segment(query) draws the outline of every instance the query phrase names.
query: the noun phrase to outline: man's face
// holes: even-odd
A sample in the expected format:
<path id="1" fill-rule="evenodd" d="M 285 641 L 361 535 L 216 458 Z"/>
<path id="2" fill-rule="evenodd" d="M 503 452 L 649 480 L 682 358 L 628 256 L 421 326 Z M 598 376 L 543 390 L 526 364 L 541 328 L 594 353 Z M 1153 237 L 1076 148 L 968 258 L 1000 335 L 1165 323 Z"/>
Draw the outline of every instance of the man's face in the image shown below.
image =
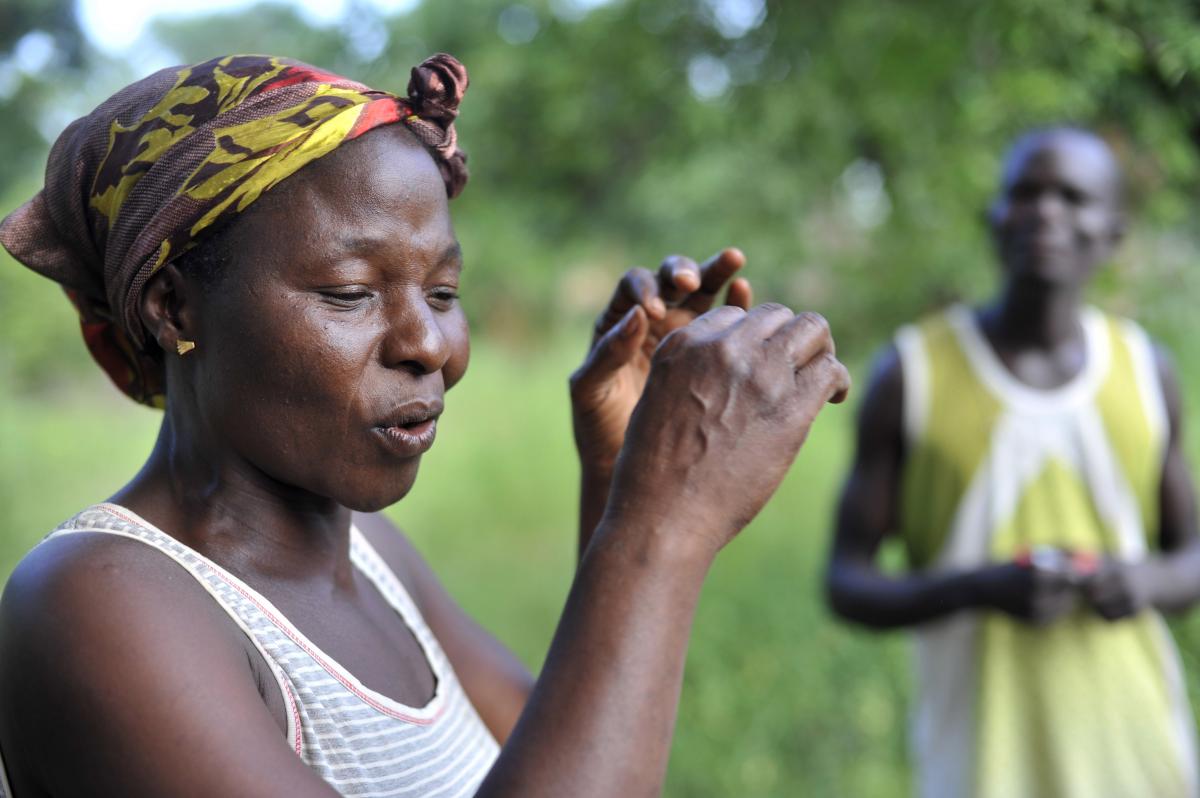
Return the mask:
<path id="1" fill-rule="evenodd" d="M 990 213 L 990 223 L 1003 268 L 1012 280 L 1033 280 L 1043 284 L 1081 286 L 1111 253 L 1121 234 L 1122 220 L 1118 202 L 1118 171 L 1111 154 L 1100 141 L 1080 133 L 1065 132 L 1049 133 L 1014 154 L 1007 166 L 1003 188 Z"/>

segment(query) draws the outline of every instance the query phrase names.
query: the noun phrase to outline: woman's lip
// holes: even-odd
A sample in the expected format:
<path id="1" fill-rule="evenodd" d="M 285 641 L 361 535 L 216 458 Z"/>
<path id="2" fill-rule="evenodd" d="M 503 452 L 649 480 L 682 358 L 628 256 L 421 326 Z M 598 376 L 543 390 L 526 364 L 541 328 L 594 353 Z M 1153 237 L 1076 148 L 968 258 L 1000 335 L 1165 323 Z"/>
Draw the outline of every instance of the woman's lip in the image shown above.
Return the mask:
<path id="1" fill-rule="evenodd" d="M 387 447 L 394 453 L 404 457 L 412 457 L 422 454 L 430 449 L 436 436 L 436 418 L 429 418 L 413 424 L 402 426 L 376 427 L 375 431 Z"/>

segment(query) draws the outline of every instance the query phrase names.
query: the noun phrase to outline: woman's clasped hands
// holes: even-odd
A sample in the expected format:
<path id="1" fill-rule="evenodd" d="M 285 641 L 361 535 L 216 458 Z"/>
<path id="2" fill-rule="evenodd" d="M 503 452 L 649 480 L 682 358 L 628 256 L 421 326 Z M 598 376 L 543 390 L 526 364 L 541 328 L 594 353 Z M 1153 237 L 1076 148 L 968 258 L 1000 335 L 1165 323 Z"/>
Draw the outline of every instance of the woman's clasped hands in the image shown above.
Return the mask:
<path id="1" fill-rule="evenodd" d="M 796 314 L 782 305 L 771 303 L 751 308 L 751 285 L 736 275 L 746 261 L 740 250 L 726 249 L 700 265 L 682 255 L 666 258 L 656 275 L 644 269 L 629 269 L 597 322 L 590 352 L 570 380 L 574 426 L 586 490 L 599 483 L 608 500 L 602 515 L 607 523 L 653 525 L 657 533 L 676 534 L 700 553 L 712 556 L 753 518 L 779 485 L 824 403 L 843 401 L 851 383 L 847 370 L 836 358 L 833 339 L 825 319 L 813 313 Z M 585 536 L 602 514 L 598 505 L 592 519 L 584 518 Z M 724 288 L 727 304 L 712 308 Z"/>

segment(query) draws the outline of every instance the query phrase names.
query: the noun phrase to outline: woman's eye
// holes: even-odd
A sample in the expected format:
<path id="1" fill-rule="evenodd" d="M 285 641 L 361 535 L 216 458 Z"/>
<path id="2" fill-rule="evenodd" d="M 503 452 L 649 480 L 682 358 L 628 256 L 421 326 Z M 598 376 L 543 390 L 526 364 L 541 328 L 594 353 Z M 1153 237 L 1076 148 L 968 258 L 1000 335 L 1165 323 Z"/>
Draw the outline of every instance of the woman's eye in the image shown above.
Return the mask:
<path id="1" fill-rule="evenodd" d="M 337 306 L 348 308 L 356 307 L 371 296 L 370 291 L 360 290 L 327 290 L 320 292 L 321 296 L 327 301 Z"/>
<path id="2" fill-rule="evenodd" d="M 441 306 L 450 307 L 458 300 L 459 296 L 457 289 L 446 286 L 433 289 L 430 293 L 431 300 Z"/>

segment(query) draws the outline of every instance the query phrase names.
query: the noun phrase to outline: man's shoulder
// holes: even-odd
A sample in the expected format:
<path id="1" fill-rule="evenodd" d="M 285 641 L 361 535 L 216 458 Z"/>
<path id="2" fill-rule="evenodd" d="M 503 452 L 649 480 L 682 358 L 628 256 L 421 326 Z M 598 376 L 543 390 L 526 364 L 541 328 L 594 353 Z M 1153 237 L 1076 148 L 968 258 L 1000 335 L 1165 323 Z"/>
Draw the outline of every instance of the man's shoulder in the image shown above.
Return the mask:
<path id="1" fill-rule="evenodd" d="M 1089 305 L 1087 311 L 1092 317 L 1101 321 L 1108 330 L 1126 346 L 1138 349 L 1159 363 L 1170 361 L 1169 353 L 1161 343 L 1155 339 L 1141 323 L 1133 317 L 1117 312 L 1110 311 Z"/>
<path id="2" fill-rule="evenodd" d="M 899 339 L 906 335 L 917 335 L 923 338 L 940 339 L 946 337 L 953 336 L 955 327 L 971 323 L 974 311 L 968 306 L 959 302 L 953 302 L 926 311 L 896 330 L 894 337 Z"/>

